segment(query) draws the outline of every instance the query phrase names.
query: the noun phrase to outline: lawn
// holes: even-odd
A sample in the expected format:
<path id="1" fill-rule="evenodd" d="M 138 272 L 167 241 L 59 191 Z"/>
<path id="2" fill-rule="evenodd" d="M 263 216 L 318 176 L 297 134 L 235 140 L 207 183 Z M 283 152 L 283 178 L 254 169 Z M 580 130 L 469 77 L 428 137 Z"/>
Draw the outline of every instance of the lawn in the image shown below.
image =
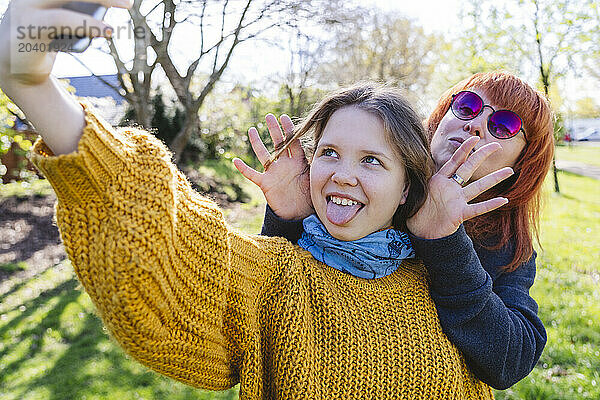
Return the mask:
<path id="1" fill-rule="evenodd" d="M 557 146 L 556 149 L 556 159 L 559 160 L 579 162 L 600 167 L 600 146 L 591 145 L 589 144 L 576 143 L 571 145 Z"/>
<path id="2" fill-rule="evenodd" d="M 209 393 L 191 388 L 155 374 L 127 357 L 105 333 L 89 299 L 76 280 L 69 262 L 65 261 L 14 287 L 0 298 L 0 398 L 4 400 L 24 399 L 228 399 L 237 397 L 237 389 L 216 393 Z M 531 375 L 509 390 L 496 392 L 497 399 L 600 399 L 600 274 L 598 238 L 600 234 L 600 181 L 560 172 L 561 196 L 549 193 L 542 223 L 542 248 L 538 261 L 538 276 L 532 292 L 540 307 L 540 315 L 548 330 L 549 340 L 541 360 Z M 262 219 L 260 194 L 254 190 L 252 202 L 226 213 L 243 229 L 257 233 Z M 19 264 L 4 267 L 18 271 L 27 267 Z"/>
<path id="3" fill-rule="evenodd" d="M 546 206 L 541 225 L 541 240 L 543 249 L 538 251 L 538 274 L 531 293 L 539 305 L 539 314 L 546 327 L 549 339 L 538 365 L 529 376 L 508 390 L 496 393 L 497 399 L 600 399 L 600 278 L 600 245 L 598 241 L 600 234 L 600 181 L 560 172 L 561 196 L 547 191 Z M 548 181 L 545 189 L 552 189 Z"/>

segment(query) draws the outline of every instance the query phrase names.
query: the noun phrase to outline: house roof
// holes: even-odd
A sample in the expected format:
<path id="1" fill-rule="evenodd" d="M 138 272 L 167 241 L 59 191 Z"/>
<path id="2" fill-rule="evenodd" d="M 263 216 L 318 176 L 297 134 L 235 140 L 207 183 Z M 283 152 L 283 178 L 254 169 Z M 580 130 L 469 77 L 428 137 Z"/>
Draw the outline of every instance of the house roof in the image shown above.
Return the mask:
<path id="1" fill-rule="evenodd" d="M 103 81 L 108 82 L 112 87 L 122 88 L 116 74 L 113 75 L 101 75 L 97 76 L 93 75 L 88 76 L 68 77 L 61 78 L 69 81 L 69 83 L 75 90 L 76 95 L 82 97 L 93 97 L 97 98 L 112 97 L 119 105 L 126 100 L 116 91 L 105 83 Z"/>
<path id="2" fill-rule="evenodd" d="M 111 86 L 121 88 L 120 83 L 116 74 L 113 75 L 96 75 L 60 78 L 70 81 L 68 82 L 75 90 L 75 95 L 79 97 L 83 97 L 112 125 L 118 125 L 122 120 L 125 114 L 127 104 L 124 98 L 111 87 L 104 82 L 108 82 Z"/>

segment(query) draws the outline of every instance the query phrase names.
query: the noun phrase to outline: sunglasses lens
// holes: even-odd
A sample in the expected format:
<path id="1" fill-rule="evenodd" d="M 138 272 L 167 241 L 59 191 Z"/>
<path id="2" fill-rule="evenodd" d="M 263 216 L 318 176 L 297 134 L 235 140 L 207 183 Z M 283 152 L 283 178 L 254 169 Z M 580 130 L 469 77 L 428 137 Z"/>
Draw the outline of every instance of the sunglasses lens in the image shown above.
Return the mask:
<path id="1" fill-rule="evenodd" d="M 464 119 L 472 119 L 476 117 L 480 112 L 483 106 L 483 102 L 481 98 L 473 92 L 464 91 L 459 93 L 454 97 L 452 105 L 452 110 L 455 115 L 459 118 Z"/>
<path id="2" fill-rule="evenodd" d="M 522 127 L 522 122 L 518 115 L 511 111 L 507 110 L 500 110 L 491 115 L 488 121 L 488 129 L 493 136 L 500 139 L 506 139 L 515 136 L 519 132 Z"/>

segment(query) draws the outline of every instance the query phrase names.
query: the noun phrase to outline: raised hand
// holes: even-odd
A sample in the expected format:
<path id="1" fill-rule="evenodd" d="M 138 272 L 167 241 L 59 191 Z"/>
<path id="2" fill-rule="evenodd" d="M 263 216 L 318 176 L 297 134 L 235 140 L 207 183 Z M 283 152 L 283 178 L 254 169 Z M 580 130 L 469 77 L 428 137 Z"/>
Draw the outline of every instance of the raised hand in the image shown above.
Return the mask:
<path id="1" fill-rule="evenodd" d="M 85 34 L 91 37 L 105 35 L 110 36 L 111 28 L 106 24 L 88 15 L 60 8 L 69 1 L 59 0 L 13 0 L 9 5 L 0 25 L 0 36 L 3 40 L 0 44 L 0 79 L 6 84 L 15 84 L 27 86 L 38 85 L 48 80 L 51 71 L 56 57 L 56 51 L 52 51 L 51 44 L 53 37 L 63 29 L 70 28 L 71 32 L 80 31 L 85 27 Z M 83 0 L 83 2 L 98 3 L 107 7 L 130 8 L 132 0 Z"/>
<path id="2" fill-rule="evenodd" d="M 475 136 L 463 142 L 453 155 L 429 181 L 429 193 L 425 202 L 416 214 L 407 220 L 407 228 L 416 236 L 426 239 L 435 239 L 450 235 L 456 231 L 462 222 L 500 207 L 508 202 L 507 198 L 498 197 L 474 204 L 467 203 L 482 193 L 513 174 L 512 168 L 508 167 L 500 169 L 464 186 L 462 182 L 467 183 L 474 172 L 488 156 L 502 147 L 496 142 L 490 143 L 471 153 L 479 138 Z"/>
<path id="3" fill-rule="evenodd" d="M 260 187 L 269 205 L 278 216 L 285 219 L 303 219 L 314 212 L 310 196 L 308 166 L 304 151 L 299 140 L 295 140 L 289 147 L 277 160 L 273 161 L 267 170 L 261 173 L 250 167 L 237 157 L 232 161 L 242 175 Z M 282 115 L 280 119 L 283 131 L 274 115 L 268 113 L 266 120 L 268 129 L 273 142 L 276 147 L 284 141 L 286 135 L 292 135 L 294 128 L 292 121 L 287 115 Z M 249 139 L 253 150 L 262 165 L 271 159 L 271 155 L 260 138 L 257 129 L 253 127 L 248 130 Z"/>
<path id="4" fill-rule="evenodd" d="M 67 27 L 78 34 L 85 25 L 85 34 L 91 37 L 99 35 L 110 36 L 108 25 L 85 14 L 60 8 L 68 1 L 62 0 L 13 0 L 9 5 L 0 25 L 0 86 L 5 94 L 22 110 L 55 155 L 71 153 L 76 150 L 85 125 L 83 108 L 50 73 L 55 61 L 56 53 L 50 44 L 57 34 L 63 32 L 68 33 Z M 107 7 L 131 8 L 134 0 L 84 0 L 89 3 L 98 3 Z"/>

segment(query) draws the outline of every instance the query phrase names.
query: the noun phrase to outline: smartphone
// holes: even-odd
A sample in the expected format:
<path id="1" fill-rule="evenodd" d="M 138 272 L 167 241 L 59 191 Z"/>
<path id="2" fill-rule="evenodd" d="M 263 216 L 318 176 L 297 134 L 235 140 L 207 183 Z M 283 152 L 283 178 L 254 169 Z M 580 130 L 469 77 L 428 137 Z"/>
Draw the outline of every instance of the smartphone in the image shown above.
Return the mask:
<path id="1" fill-rule="evenodd" d="M 51 41 L 50 48 L 59 51 L 80 53 L 86 50 L 91 43 L 91 38 L 83 35 L 85 27 L 83 26 L 75 29 L 75 31 L 70 35 L 63 35 Z M 103 19 L 107 11 L 107 8 L 96 3 L 92 3 L 73 1 L 72 2 L 68 2 L 61 6 L 62 8 L 89 15 L 99 20 Z M 79 29 L 82 32 L 78 32 Z"/>

